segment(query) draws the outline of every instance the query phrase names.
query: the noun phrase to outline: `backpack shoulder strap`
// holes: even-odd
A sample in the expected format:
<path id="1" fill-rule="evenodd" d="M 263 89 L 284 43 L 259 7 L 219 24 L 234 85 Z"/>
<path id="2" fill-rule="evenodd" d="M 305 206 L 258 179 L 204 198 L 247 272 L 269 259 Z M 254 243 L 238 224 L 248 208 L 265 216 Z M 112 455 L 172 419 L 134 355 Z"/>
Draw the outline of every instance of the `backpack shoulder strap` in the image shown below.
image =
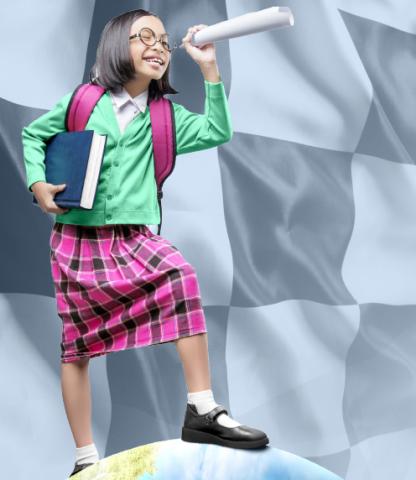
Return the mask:
<path id="1" fill-rule="evenodd" d="M 152 141 L 153 145 L 155 178 L 157 186 L 157 196 L 159 204 L 161 216 L 161 220 L 158 230 L 159 235 L 162 223 L 162 213 L 161 198 L 163 197 L 162 184 L 172 172 L 175 165 L 176 153 L 176 135 L 174 111 L 172 102 L 168 99 L 162 97 L 157 100 L 153 100 L 149 102 L 149 107 L 152 131 Z M 71 97 L 66 113 L 65 124 L 67 131 L 83 131 L 95 106 L 106 90 L 101 86 L 90 83 L 78 85 Z"/>
<path id="2" fill-rule="evenodd" d="M 106 90 L 104 87 L 90 83 L 87 83 L 78 85 L 71 97 L 66 113 L 65 124 L 67 131 L 80 131 L 84 130 L 87 123 L 94 108 L 98 101 L 105 92 Z"/>
<path id="3" fill-rule="evenodd" d="M 151 122 L 155 177 L 158 192 L 157 193 L 161 216 L 161 222 L 158 229 L 158 234 L 160 233 L 162 218 L 161 199 L 163 196 L 162 186 L 167 177 L 171 174 L 175 166 L 176 152 L 176 136 L 174 111 L 172 102 L 168 99 L 162 97 L 157 100 L 150 101 L 149 106 Z"/>

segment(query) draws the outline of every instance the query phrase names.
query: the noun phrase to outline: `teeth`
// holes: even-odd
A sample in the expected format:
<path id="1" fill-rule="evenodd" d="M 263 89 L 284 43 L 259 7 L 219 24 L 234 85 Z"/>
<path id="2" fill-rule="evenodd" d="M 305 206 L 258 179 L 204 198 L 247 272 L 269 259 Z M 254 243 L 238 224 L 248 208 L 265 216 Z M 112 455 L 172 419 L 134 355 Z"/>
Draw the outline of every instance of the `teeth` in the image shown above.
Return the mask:
<path id="1" fill-rule="evenodd" d="M 159 63 L 161 65 L 162 65 L 162 61 L 158 59 L 152 58 L 148 58 L 144 60 L 147 60 L 145 61 Z"/>

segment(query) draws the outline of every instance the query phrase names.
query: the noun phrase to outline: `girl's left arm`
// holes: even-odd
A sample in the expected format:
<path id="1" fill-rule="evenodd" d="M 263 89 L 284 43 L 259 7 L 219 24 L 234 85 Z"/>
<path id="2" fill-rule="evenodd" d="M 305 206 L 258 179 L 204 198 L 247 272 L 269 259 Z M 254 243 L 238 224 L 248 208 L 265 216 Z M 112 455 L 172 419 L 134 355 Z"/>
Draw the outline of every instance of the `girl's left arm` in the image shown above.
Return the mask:
<path id="1" fill-rule="evenodd" d="M 204 80 L 205 95 L 204 114 L 199 114 L 191 112 L 181 105 L 172 102 L 174 109 L 176 133 L 176 155 L 207 149 L 227 142 L 232 139 L 233 131 L 230 112 L 223 82 L 219 74 L 215 53 L 215 45 L 211 43 L 200 47 L 193 46 L 190 42 L 193 33 L 207 26 L 202 24 L 188 29 L 188 33 L 182 40 L 187 52 L 200 67 Z"/>
<path id="2" fill-rule="evenodd" d="M 206 149 L 220 145 L 229 141 L 233 135 L 233 131 L 228 103 L 223 82 L 221 80 L 215 83 L 204 79 L 205 96 L 204 113 L 202 114 L 191 112 L 181 105 L 172 102 L 174 109 L 176 137 L 176 154 L 178 155 Z"/>

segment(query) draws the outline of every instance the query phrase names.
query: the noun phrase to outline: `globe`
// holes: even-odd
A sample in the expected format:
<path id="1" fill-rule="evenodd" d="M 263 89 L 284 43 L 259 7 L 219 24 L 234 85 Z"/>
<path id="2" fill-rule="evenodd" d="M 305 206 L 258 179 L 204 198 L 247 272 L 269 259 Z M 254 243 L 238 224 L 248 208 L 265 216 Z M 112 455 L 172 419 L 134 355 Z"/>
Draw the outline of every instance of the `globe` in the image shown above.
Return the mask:
<path id="1" fill-rule="evenodd" d="M 103 459 L 73 476 L 70 480 L 251 480 L 342 480 L 339 476 L 306 459 L 288 452 L 268 446 L 260 449 L 238 449 L 209 444 L 203 444 L 186 442 L 179 439 L 173 439 L 153 443 L 133 448 L 110 456 Z"/>

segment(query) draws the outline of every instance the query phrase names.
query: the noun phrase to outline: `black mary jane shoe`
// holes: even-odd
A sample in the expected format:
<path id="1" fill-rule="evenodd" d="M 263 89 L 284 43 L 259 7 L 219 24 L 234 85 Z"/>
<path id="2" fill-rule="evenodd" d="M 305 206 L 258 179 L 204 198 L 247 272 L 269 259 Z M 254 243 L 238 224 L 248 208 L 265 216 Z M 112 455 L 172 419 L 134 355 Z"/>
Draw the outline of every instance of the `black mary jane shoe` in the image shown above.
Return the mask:
<path id="1" fill-rule="evenodd" d="M 265 433 L 260 430 L 244 425 L 233 427 L 226 427 L 218 423 L 217 418 L 221 413 L 228 413 L 224 406 L 219 405 L 206 414 L 199 415 L 194 404 L 187 403 L 187 406 L 181 439 L 188 442 L 215 444 L 235 448 L 247 449 L 264 447 L 269 443 L 269 439 Z"/>
<path id="2" fill-rule="evenodd" d="M 74 468 L 72 472 L 69 476 L 70 477 L 74 475 L 80 471 L 88 467 L 89 466 L 93 465 L 93 463 L 85 463 L 81 464 L 75 464 Z"/>

